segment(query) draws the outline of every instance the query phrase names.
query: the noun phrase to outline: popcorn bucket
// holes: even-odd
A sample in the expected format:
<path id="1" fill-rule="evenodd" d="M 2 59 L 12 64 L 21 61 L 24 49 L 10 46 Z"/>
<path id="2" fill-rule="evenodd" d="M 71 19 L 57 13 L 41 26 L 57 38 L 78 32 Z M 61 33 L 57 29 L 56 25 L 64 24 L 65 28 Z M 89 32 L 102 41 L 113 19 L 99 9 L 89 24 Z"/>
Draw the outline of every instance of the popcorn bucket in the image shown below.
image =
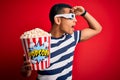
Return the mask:
<path id="1" fill-rule="evenodd" d="M 26 55 L 26 59 L 29 60 L 29 58 L 31 63 L 32 69 L 33 70 L 43 70 L 49 67 L 50 65 L 50 44 L 51 36 L 40 36 L 42 37 L 30 38 L 21 38 L 22 43 L 25 55 Z"/>

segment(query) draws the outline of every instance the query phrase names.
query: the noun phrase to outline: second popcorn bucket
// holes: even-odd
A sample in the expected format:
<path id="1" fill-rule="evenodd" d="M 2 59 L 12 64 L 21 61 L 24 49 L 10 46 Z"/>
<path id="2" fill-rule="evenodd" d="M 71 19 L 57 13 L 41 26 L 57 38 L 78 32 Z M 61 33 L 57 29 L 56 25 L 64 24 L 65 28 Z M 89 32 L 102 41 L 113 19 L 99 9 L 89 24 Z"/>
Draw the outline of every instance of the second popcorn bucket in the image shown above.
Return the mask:
<path id="1" fill-rule="evenodd" d="M 29 60 L 30 60 L 32 68 L 32 70 L 43 70 L 49 67 L 50 65 L 50 44 L 51 40 L 50 42 L 51 38 L 51 35 L 47 33 L 43 34 L 42 33 L 46 31 L 40 30 L 42 31 L 38 31 L 41 29 L 34 29 L 36 30 L 32 30 L 32 34 L 33 35 L 35 36 L 29 36 L 27 38 L 25 33 L 24 37 L 25 35 L 24 39 L 22 36 L 21 39 L 22 43 L 25 55 L 26 55 L 26 59 Z M 26 33 L 28 34 L 26 35 L 31 34 L 31 32 L 30 33 Z"/>

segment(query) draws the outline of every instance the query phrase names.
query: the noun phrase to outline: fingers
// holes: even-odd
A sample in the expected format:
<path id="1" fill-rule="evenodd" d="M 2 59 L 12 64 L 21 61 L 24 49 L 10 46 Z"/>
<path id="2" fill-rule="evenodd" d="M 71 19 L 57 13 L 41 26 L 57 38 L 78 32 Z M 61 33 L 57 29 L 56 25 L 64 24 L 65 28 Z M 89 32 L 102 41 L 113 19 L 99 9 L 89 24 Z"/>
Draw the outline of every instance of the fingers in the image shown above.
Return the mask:
<path id="1" fill-rule="evenodd" d="M 27 70 L 32 70 L 31 66 L 25 66 L 24 69 Z"/>
<path id="2" fill-rule="evenodd" d="M 80 10 L 84 9 L 83 6 L 74 6 L 73 8 L 74 10 L 78 9 L 82 9 Z"/>
<path id="3" fill-rule="evenodd" d="M 26 61 L 26 57 L 27 56 L 23 55 L 23 60 Z"/>
<path id="4" fill-rule="evenodd" d="M 26 59 L 26 55 L 24 53 L 23 58 L 24 62 L 23 66 L 23 70 L 31 70 L 31 65 L 30 60 L 28 60 Z"/>
<path id="5" fill-rule="evenodd" d="M 28 71 L 28 70 L 32 70 L 30 61 L 24 61 L 23 68 L 23 70 Z"/>
<path id="6" fill-rule="evenodd" d="M 77 15 L 82 15 L 80 14 L 84 13 L 85 9 L 81 6 L 75 6 L 70 10 Z"/>
<path id="7" fill-rule="evenodd" d="M 32 70 L 31 65 L 24 65 L 22 68 L 23 72 L 24 71 Z"/>
<path id="8" fill-rule="evenodd" d="M 28 60 L 26 61 L 24 61 L 24 65 L 30 65 L 30 61 Z"/>
<path id="9" fill-rule="evenodd" d="M 23 56 L 23 60 L 26 61 L 28 60 L 25 54 Z M 32 57 L 29 57 L 29 61 L 31 58 Z"/>
<path id="10" fill-rule="evenodd" d="M 26 60 L 25 62 L 24 60 L 24 65 L 26 70 L 30 70 L 31 68 L 30 69 L 31 65 L 30 60 Z"/>
<path id="11" fill-rule="evenodd" d="M 32 71 L 32 67 L 30 62 L 31 61 L 27 59 L 25 54 L 24 53 L 23 58 L 24 62 L 22 67 L 21 68 L 21 74 L 26 77 L 29 77 L 31 75 Z"/>
<path id="12" fill-rule="evenodd" d="M 26 77 L 29 77 L 31 75 L 32 71 L 32 69 L 30 65 L 26 64 L 27 65 L 23 65 L 21 69 L 21 74 Z"/>

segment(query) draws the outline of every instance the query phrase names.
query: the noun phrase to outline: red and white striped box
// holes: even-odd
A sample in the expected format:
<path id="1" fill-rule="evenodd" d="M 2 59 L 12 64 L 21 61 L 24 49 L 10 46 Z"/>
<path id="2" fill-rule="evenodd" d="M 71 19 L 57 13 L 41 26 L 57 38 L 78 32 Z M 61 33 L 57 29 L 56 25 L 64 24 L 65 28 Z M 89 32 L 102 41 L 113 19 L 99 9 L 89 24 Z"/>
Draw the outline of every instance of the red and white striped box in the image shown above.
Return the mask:
<path id="1" fill-rule="evenodd" d="M 50 44 L 51 36 L 41 36 L 43 37 L 31 38 L 21 38 L 22 43 L 25 55 L 26 55 L 26 59 L 31 61 L 32 70 L 43 70 L 49 67 L 50 65 Z"/>

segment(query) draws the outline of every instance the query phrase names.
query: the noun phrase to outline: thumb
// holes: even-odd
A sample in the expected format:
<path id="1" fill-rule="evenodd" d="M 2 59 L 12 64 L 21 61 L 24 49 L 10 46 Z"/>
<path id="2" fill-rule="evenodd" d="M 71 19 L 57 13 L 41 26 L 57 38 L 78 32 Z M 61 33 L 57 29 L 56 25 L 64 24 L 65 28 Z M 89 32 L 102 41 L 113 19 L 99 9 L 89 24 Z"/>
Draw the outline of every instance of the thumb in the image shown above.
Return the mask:
<path id="1" fill-rule="evenodd" d="M 25 53 L 23 56 L 23 60 L 26 61 L 27 59 Z"/>

